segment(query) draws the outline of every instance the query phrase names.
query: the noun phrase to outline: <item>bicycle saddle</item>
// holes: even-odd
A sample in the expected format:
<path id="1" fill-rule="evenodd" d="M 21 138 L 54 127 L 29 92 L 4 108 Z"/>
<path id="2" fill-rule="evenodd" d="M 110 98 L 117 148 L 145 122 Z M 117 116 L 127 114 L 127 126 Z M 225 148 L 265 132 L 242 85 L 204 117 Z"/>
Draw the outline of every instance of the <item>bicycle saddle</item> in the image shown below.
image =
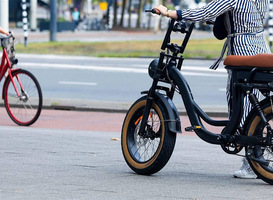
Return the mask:
<path id="1" fill-rule="evenodd" d="M 247 56 L 231 55 L 227 56 L 224 62 L 224 65 L 228 66 L 232 66 L 249 67 L 260 67 L 269 68 L 273 68 L 273 54 L 259 54 L 251 56 Z"/>

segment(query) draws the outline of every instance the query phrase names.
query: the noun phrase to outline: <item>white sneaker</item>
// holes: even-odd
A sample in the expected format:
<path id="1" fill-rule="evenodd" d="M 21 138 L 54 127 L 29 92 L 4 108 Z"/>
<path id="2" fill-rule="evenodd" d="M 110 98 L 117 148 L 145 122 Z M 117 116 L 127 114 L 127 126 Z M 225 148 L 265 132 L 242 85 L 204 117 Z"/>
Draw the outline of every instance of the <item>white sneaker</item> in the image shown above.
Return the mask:
<path id="1" fill-rule="evenodd" d="M 257 177 L 257 176 L 253 171 L 250 166 L 247 160 L 245 159 L 243 159 L 243 164 L 241 168 L 239 169 L 241 170 L 235 171 L 233 176 L 236 178 L 251 179 L 256 179 Z"/>

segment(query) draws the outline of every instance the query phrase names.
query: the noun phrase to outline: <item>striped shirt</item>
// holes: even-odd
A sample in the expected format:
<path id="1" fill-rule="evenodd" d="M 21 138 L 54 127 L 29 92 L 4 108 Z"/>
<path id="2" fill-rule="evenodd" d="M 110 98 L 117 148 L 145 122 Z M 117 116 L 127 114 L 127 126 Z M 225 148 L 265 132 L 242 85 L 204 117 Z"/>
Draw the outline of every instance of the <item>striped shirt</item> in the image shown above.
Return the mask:
<path id="1" fill-rule="evenodd" d="M 205 6 L 201 8 L 180 10 L 177 10 L 178 20 L 203 21 L 207 21 L 213 19 L 222 14 L 228 11 L 232 13 L 234 33 L 243 33 L 231 38 L 231 44 L 228 45 L 228 55 L 255 55 L 261 53 L 271 53 L 264 34 L 263 29 L 263 21 L 265 20 L 266 16 L 269 6 L 269 0 L 213 0 Z M 252 107 L 247 97 L 244 100 L 244 113 L 243 117 L 241 121 L 241 127 Z M 228 74 L 227 91 L 227 97 L 229 108 L 231 109 L 230 87 L 231 73 L 229 70 Z M 255 89 L 254 92 L 259 99 L 261 95 L 259 91 Z"/>
<path id="2" fill-rule="evenodd" d="M 232 12 L 234 31 L 236 33 L 253 33 L 255 34 L 250 34 L 238 35 L 234 38 L 233 43 L 233 47 L 232 52 L 229 47 L 228 54 L 241 55 L 255 55 L 259 53 L 270 53 L 270 50 L 263 33 L 263 21 L 266 17 L 269 5 L 269 0 L 213 0 L 205 6 L 201 8 L 180 10 L 177 11 L 178 19 L 181 20 L 181 19 L 195 21 L 207 21 L 213 19 L 218 16 L 228 11 Z M 260 33 L 256 35 L 255 33 Z"/>

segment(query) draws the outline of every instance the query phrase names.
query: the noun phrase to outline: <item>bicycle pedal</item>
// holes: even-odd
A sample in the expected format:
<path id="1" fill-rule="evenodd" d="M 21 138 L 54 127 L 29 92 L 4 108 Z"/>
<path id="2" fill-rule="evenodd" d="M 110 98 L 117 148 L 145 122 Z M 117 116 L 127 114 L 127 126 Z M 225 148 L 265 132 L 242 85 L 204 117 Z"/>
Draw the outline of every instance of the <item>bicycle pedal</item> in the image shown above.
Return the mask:
<path id="1" fill-rule="evenodd" d="M 185 131 L 190 132 L 191 132 L 197 129 L 201 129 L 201 126 L 188 126 L 190 127 L 186 127 L 185 130 Z"/>

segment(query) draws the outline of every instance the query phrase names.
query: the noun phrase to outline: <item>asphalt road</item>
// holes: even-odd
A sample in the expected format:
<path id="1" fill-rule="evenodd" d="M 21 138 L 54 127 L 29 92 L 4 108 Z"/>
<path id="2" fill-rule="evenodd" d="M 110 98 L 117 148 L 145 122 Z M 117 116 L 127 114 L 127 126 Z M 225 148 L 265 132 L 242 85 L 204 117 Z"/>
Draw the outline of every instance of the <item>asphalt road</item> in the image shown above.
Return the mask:
<path id="1" fill-rule="evenodd" d="M 118 110 L 127 110 L 133 102 L 141 96 L 140 91 L 148 90 L 151 85 L 152 80 L 147 73 L 147 69 L 149 64 L 154 58 L 101 58 L 74 56 L 36 55 L 18 54 L 19 61 L 18 66 L 32 72 L 37 78 L 41 85 L 44 99 L 44 104 L 50 106 L 55 106 L 78 107 L 87 109 L 90 108 L 102 108 Z M 226 112 L 226 98 L 225 94 L 226 80 L 227 75 L 225 70 L 222 66 L 216 71 L 208 69 L 213 62 L 208 60 L 185 60 L 182 71 L 188 81 L 195 99 L 198 104 L 203 108 L 210 111 L 220 110 L 222 112 Z M 179 95 L 175 95 L 174 101 L 180 111 L 185 109 Z"/>
<path id="2" fill-rule="evenodd" d="M 18 127 L 11 122 L 5 114 L 4 110 L 0 109 L 1 116 L 0 129 L 0 152 L 1 156 L 0 175 L 0 200 L 26 199 L 30 200 L 67 199 L 125 199 L 140 199 L 181 199 L 198 200 L 241 199 L 271 199 L 273 194 L 271 186 L 258 179 L 246 180 L 233 178 L 231 174 L 241 166 L 240 157 L 225 154 L 219 146 L 207 144 L 191 133 L 178 134 L 175 150 L 169 162 L 160 172 L 150 176 L 143 176 L 133 173 L 123 159 L 120 144 L 120 130 L 124 114 L 118 113 L 85 112 L 44 110 L 39 120 L 31 127 Z"/>

